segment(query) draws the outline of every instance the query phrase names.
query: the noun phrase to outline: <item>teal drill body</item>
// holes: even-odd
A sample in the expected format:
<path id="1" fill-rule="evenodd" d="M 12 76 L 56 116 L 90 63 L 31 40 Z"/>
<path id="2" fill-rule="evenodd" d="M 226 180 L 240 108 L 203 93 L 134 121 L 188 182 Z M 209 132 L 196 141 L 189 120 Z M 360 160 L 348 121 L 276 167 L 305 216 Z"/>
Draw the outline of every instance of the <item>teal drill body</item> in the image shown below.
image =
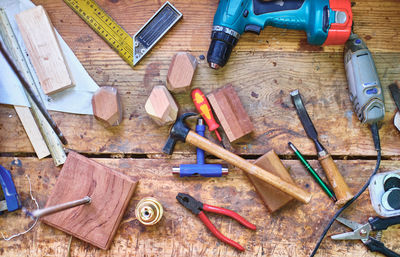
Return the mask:
<path id="1" fill-rule="evenodd" d="M 212 69 L 224 66 L 228 58 L 240 35 L 246 32 L 252 32 L 259 34 L 266 26 L 270 26 L 288 29 L 301 30 L 306 31 L 308 42 L 315 45 L 332 44 L 344 44 L 350 35 L 352 20 L 351 6 L 349 0 L 274 0 L 270 1 L 256 0 L 220 0 L 214 19 L 213 25 L 212 40 L 208 54 L 208 60 Z M 217 65 L 213 68 L 212 62 Z"/>

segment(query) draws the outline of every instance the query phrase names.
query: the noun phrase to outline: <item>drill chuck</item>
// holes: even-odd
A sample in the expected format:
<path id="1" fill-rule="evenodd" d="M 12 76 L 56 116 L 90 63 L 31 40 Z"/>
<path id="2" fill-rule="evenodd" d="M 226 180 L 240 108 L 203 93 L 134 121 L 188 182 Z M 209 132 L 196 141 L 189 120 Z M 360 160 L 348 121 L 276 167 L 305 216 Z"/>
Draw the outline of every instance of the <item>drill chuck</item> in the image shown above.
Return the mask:
<path id="1" fill-rule="evenodd" d="M 212 31 L 211 38 L 211 43 L 207 55 L 207 60 L 210 67 L 214 69 L 218 69 L 226 64 L 231 54 L 233 48 L 237 43 L 240 35 L 235 31 L 231 29 L 224 27 L 218 26 L 214 26 Z"/>

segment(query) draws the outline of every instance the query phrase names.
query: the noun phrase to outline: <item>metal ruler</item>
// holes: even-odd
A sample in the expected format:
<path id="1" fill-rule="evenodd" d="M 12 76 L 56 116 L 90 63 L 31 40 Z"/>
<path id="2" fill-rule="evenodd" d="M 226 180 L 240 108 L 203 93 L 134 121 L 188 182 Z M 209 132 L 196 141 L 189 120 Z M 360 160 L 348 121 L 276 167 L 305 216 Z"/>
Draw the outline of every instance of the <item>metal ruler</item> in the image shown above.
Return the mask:
<path id="1" fill-rule="evenodd" d="M 7 15 L 3 9 L 0 9 L 0 34 L 7 49 L 10 55 L 14 60 L 18 68 L 25 78 L 33 90 L 37 93 L 36 95 L 39 100 L 42 100 L 37 92 L 38 85 L 33 77 L 20 46 L 19 45 L 14 32 L 9 22 Z M 58 166 L 64 163 L 66 159 L 66 155 L 63 147 L 58 137 L 37 106 L 28 94 L 26 94 L 28 100 L 31 106 L 32 113 L 40 130 L 53 159 L 56 166 Z"/>
<path id="2" fill-rule="evenodd" d="M 126 62 L 133 67 L 133 40 L 131 36 L 113 19 L 103 10 L 97 4 L 94 0 L 62 0 L 76 13 L 101 37 L 109 44 L 111 48 L 115 50 L 122 58 Z"/>

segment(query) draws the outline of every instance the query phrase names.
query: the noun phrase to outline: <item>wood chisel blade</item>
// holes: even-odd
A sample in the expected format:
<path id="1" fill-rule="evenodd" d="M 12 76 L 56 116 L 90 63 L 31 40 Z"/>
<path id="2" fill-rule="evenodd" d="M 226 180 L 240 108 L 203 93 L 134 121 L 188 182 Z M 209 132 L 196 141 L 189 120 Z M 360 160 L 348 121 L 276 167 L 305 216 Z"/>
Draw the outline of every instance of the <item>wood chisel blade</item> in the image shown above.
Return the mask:
<path id="1" fill-rule="evenodd" d="M 318 135 L 316 130 L 309 116 L 307 111 L 304 106 L 299 90 L 295 90 L 290 93 L 293 102 L 296 108 L 297 113 L 304 128 L 306 133 L 311 139 L 316 140 L 318 139 Z"/>

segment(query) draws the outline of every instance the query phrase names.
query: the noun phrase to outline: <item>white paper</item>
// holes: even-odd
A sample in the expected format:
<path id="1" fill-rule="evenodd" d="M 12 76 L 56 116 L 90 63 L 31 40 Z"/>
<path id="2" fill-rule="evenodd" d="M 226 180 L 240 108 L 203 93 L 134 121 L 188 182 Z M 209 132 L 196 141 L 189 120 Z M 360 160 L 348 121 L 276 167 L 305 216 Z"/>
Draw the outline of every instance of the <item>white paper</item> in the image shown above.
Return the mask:
<path id="1" fill-rule="evenodd" d="M 39 93 L 47 109 L 57 111 L 81 114 L 93 114 L 91 102 L 92 95 L 99 87 L 89 75 L 72 51 L 61 37 L 56 30 L 56 34 L 73 79 L 75 86 L 50 96 L 45 95 L 40 86 L 38 89 Z M 22 87 L 18 79 L 11 69 L 2 55 L 0 55 L 0 104 L 6 104 L 28 106 L 29 105 Z M 15 20 L 15 14 L 35 6 L 30 0 L 0 0 L 0 8 L 3 8 L 6 12 L 17 39 L 25 55 L 29 67 L 33 74 L 35 82 L 37 77 L 27 55 L 26 50 Z"/>

